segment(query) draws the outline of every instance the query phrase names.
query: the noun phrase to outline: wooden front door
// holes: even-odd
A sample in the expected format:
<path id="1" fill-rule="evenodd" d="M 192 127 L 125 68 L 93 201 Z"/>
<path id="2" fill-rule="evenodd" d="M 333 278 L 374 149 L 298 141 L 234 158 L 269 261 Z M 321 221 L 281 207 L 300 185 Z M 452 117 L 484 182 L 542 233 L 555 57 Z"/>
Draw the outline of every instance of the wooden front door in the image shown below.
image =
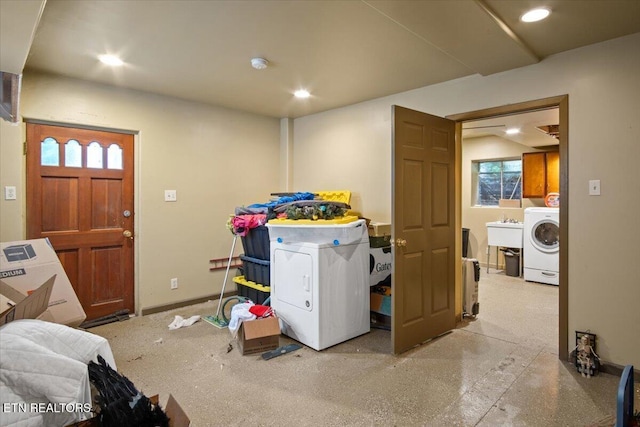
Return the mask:
<path id="1" fill-rule="evenodd" d="M 83 129 L 27 123 L 27 239 L 48 238 L 59 258 L 87 315 L 87 321 L 126 309 L 134 313 L 133 223 L 133 135 Z"/>
<path id="2" fill-rule="evenodd" d="M 393 219 L 394 261 L 392 305 L 392 337 L 394 353 L 398 354 L 455 328 L 455 195 L 454 191 L 455 167 L 455 122 L 402 107 L 393 106 L 393 155 Z"/>

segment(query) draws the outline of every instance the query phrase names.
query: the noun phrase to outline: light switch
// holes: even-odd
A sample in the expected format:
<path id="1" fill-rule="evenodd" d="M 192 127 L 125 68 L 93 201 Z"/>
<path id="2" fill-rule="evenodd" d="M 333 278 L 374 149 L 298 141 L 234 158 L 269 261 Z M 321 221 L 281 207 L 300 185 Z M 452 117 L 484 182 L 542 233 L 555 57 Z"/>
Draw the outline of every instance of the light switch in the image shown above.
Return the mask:
<path id="1" fill-rule="evenodd" d="M 176 202 L 177 200 L 177 194 L 176 190 L 165 190 L 165 199 L 163 199 L 167 202 Z"/>
<path id="2" fill-rule="evenodd" d="M 17 197 L 16 192 L 16 187 L 14 186 L 5 186 L 4 191 L 5 189 L 5 200 L 16 200 Z"/>
<path id="3" fill-rule="evenodd" d="M 600 180 L 590 180 L 589 183 L 589 195 L 598 195 L 598 197 L 601 193 L 600 188 Z"/>

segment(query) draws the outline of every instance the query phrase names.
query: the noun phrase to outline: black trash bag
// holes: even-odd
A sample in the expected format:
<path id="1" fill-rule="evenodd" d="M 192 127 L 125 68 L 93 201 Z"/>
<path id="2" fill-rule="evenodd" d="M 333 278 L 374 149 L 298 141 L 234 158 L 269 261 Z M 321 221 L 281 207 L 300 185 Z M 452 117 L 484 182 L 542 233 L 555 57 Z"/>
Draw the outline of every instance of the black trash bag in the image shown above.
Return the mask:
<path id="1" fill-rule="evenodd" d="M 98 363 L 91 361 L 88 366 L 89 376 L 90 381 L 100 394 L 96 398 L 96 402 L 99 408 L 97 412 L 98 421 L 100 426 L 109 427 L 168 427 L 169 419 L 160 406 L 152 403 L 147 397 L 136 389 L 130 380 L 111 368 L 102 357 L 98 355 Z"/>

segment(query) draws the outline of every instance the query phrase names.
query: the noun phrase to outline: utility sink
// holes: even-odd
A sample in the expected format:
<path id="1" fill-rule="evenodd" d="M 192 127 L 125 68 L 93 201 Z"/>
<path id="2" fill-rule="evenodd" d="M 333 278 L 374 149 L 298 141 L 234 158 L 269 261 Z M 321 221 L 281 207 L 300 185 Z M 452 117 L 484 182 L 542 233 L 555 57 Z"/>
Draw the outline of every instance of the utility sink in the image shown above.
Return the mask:
<path id="1" fill-rule="evenodd" d="M 487 235 L 488 247 L 495 246 L 496 248 L 496 269 L 498 269 L 498 247 L 519 248 L 523 248 L 523 232 L 524 224 L 520 222 L 508 222 L 496 221 L 492 222 L 486 223 L 487 229 Z M 487 272 L 489 272 L 490 252 L 488 249 L 487 254 Z M 522 271 L 523 258 L 520 255 L 520 271 Z"/>
<path id="2" fill-rule="evenodd" d="M 518 228 L 522 229 L 524 225 L 522 222 L 512 223 L 514 222 L 510 222 L 494 221 L 496 222 L 492 222 L 486 223 L 487 228 L 488 227 L 511 228 Z"/>
<path id="3" fill-rule="evenodd" d="M 523 248 L 523 232 L 524 224 L 519 222 L 518 223 L 508 222 L 496 221 L 492 222 L 486 223 L 487 228 L 488 242 L 488 246 L 494 246 L 518 248 Z"/>

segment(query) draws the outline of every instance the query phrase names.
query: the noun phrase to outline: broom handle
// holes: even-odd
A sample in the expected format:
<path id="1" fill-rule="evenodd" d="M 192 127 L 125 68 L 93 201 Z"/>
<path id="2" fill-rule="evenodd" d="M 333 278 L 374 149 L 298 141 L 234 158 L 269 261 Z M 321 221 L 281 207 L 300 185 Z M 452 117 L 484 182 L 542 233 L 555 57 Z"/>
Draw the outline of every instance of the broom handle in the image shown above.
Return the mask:
<path id="1" fill-rule="evenodd" d="M 223 298 L 224 292 L 226 285 L 233 255 L 234 252 L 237 239 L 237 235 L 235 234 L 234 233 L 234 238 L 232 244 L 231 250 L 229 256 L 226 270 L 223 284 L 222 289 L 219 300 L 218 307 L 216 313 L 216 318 L 219 318 L 221 306 L 221 303 Z"/>

